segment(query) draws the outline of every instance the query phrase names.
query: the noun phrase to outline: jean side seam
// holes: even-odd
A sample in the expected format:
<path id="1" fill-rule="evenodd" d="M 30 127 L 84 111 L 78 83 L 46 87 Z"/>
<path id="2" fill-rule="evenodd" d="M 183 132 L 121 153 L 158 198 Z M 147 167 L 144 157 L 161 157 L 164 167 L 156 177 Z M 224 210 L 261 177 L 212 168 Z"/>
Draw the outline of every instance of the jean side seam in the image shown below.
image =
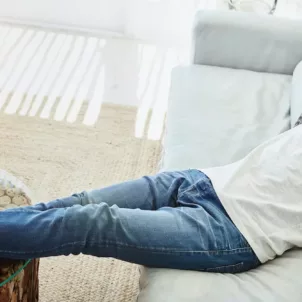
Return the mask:
<path id="1" fill-rule="evenodd" d="M 239 253 L 252 252 L 252 248 L 242 248 L 227 250 L 219 250 L 201 251 L 189 250 L 185 251 L 175 250 L 171 250 L 163 248 L 141 247 L 124 244 L 113 242 L 107 241 L 103 243 L 99 244 L 95 244 L 97 241 L 89 242 L 88 244 L 84 241 L 76 241 L 74 242 L 66 243 L 54 248 L 43 250 L 34 251 L 33 253 L 41 253 L 46 252 L 57 251 L 65 247 L 79 244 L 85 246 L 94 245 L 97 247 L 106 247 L 113 246 L 117 248 L 130 248 L 138 250 L 147 251 L 151 253 L 180 254 L 211 254 L 234 254 Z M 0 253 L 22 254 L 31 253 L 29 251 L 23 252 L 25 251 L 18 251 L 0 250 Z"/>

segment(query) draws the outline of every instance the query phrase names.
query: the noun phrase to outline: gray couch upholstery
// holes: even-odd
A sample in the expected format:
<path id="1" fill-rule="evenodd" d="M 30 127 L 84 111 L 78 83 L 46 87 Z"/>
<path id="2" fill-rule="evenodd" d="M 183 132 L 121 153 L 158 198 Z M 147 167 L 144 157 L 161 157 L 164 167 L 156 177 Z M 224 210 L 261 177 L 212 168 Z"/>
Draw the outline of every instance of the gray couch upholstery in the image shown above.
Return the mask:
<path id="1" fill-rule="evenodd" d="M 192 64 L 199 64 L 250 70 L 254 71 L 276 73 L 292 75 L 297 64 L 301 61 L 302 45 L 302 32 L 301 21 L 278 18 L 273 16 L 261 15 L 250 13 L 246 13 L 218 11 L 201 11 L 197 13 L 193 31 Z"/>
<path id="2" fill-rule="evenodd" d="M 261 142 L 292 127 L 302 110 L 302 67 L 299 63 L 302 59 L 302 23 L 269 16 L 260 16 L 252 14 L 233 12 L 204 11 L 197 14 L 194 30 L 192 65 L 177 67 L 173 72 L 171 90 L 166 123 L 166 133 L 163 146 L 162 170 L 168 170 L 194 168 L 204 168 L 227 164 L 240 159 Z M 194 301 L 233 302 L 262 301 L 271 302 L 288 301 L 295 302 L 302 301 L 302 250 L 293 250 L 283 256 L 252 271 L 236 275 L 220 274 L 141 267 L 141 273 L 139 302 L 163 302 Z"/>

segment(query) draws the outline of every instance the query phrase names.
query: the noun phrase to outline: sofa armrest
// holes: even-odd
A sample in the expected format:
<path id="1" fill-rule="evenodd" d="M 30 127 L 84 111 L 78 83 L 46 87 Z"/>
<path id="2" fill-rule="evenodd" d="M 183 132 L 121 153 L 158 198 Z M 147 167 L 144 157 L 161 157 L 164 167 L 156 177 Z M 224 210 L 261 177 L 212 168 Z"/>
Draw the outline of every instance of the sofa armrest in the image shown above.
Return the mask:
<path id="1" fill-rule="evenodd" d="M 279 18 L 274 16 L 230 11 L 201 11 L 197 13 L 194 25 L 193 38 L 193 64 L 215 65 L 216 66 L 264 72 L 287 74 L 292 74 L 296 66 L 302 59 L 302 21 Z"/>

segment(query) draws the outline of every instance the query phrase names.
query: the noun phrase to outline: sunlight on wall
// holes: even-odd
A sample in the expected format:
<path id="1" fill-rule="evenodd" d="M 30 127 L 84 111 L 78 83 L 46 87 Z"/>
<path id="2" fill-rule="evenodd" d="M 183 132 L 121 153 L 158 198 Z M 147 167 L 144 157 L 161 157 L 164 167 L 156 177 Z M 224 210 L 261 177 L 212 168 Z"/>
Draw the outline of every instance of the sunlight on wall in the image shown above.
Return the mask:
<path id="1" fill-rule="evenodd" d="M 62 53 L 62 49 L 67 39 L 67 36 L 63 34 L 59 34 L 57 35 L 53 33 L 50 44 L 46 46 L 45 51 L 41 55 L 41 60 L 37 64 L 37 71 L 26 89 L 22 90 L 21 94 L 25 93 L 25 97 L 23 101 L 23 105 L 21 106 L 19 114 L 24 116 L 28 114 L 29 110 L 31 110 L 31 116 L 34 116 L 42 103 L 43 99 L 47 92 L 46 86 L 50 81 L 49 77 L 51 76 L 53 69 L 56 64 L 57 57 L 59 53 Z"/>
<path id="2" fill-rule="evenodd" d="M 142 137 L 144 133 L 146 121 L 148 116 L 149 110 L 151 108 L 156 87 L 157 82 L 159 79 L 158 75 L 160 67 L 158 63 L 158 55 L 156 49 L 154 45 L 146 46 L 140 45 L 139 48 L 140 66 L 138 87 L 137 92 L 138 99 L 140 100 L 141 104 L 138 110 L 136 121 L 135 134 L 136 137 Z"/>
<path id="3" fill-rule="evenodd" d="M 79 82 L 70 111 L 67 117 L 67 121 L 71 123 L 75 122 L 78 115 L 83 104 L 84 100 L 89 99 L 90 100 L 89 104 L 94 103 L 99 97 L 99 104 L 98 109 L 93 112 L 100 112 L 103 91 L 104 81 L 104 73 L 103 58 L 102 51 L 106 44 L 105 40 L 99 40 L 96 45 L 96 49 L 91 56 L 86 71 L 83 75 L 81 84 Z M 84 118 L 84 124 L 92 125 L 97 121 L 98 115 L 93 118 L 88 112 Z M 92 96 L 91 95 L 91 90 L 94 90 Z M 87 109 L 91 111 L 93 109 Z"/>
<path id="4" fill-rule="evenodd" d="M 138 138 L 146 137 L 153 140 L 159 140 L 162 136 L 167 106 L 171 71 L 173 67 L 184 61 L 184 52 L 164 46 L 140 43 L 135 41 L 126 43 L 132 43 L 121 62 L 126 61 L 123 66 L 110 63 L 111 50 L 115 50 L 115 56 L 124 54 L 122 50 L 117 49 L 119 44 L 106 39 L 84 35 L 78 35 L 65 32 L 55 32 L 30 28 L 22 28 L 14 26 L 2 25 L 0 29 L 0 109 L 7 114 L 15 114 L 32 117 L 36 116 L 45 119 L 51 119 L 62 122 L 74 123 L 79 119 L 79 115 L 84 105 L 86 109 L 81 121 L 84 125 L 93 126 L 98 120 L 101 109 L 102 102 L 111 100 L 105 93 L 105 89 L 112 89 L 122 81 L 125 88 L 129 82 L 129 89 L 134 89 L 133 94 L 136 98 L 138 108 L 135 124 L 134 135 Z M 110 82 L 108 75 L 113 76 L 119 74 L 116 84 Z M 131 79 L 127 78 L 130 74 Z"/>
<path id="5" fill-rule="evenodd" d="M 40 64 L 44 61 L 45 54 L 47 54 L 48 50 L 53 42 L 55 37 L 56 36 L 52 33 L 44 36 L 39 46 L 31 63 L 31 65 L 27 72 L 22 75 L 17 86 L 12 89 L 14 92 L 8 105 L 6 108 L 5 112 L 9 114 L 14 114 L 18 110 L 23 98 L 24 92 L 27 92 L 27 97 L 34 96 L 30 92 L 31 84 L 33 80 L 37 77 L 39 69 Z"/>
<path id="6" fill-rule="evenodd" d="M 55 109 L 53 120 L 75 122 L 84 101 L 88 99 L 89 90 L 92 97 L 84 120 L 85 124 L 93 125 L 96 121 L 100 107 L 96 102 L 101 103 L 103 94 L 104 70 L 102 66 L 102 51 L 107 43 L 104 39 L 61 33 L 14 27 L 3 25 L 0 29 L 0 79 L 0 109 L 4 108 L 4 113 L 34 116 L 38 115 L 46 119 L 51 118 L 52 110 Z"/>
<path id="7" fill-rule="evenodd" d="M 0 96 L 0 110 L 6 101 L 7 96 L 8 98 L 9 90 L 10 80 L 12 76 L 21 71 L 21 69 L 17 68 L 22 58 L 25 53 L 26 46 L 33 40 L 34 34 L 34 30 L 23 31 L 17 30 L 16 35 L 14 35 L 14 31 L 11 31 L 9 35 L 10 36 L 7 42 L 4 46 L 6 50 L 1 63 L 0 85 L 1 89 Z"/>
<path id="8" fill-rule="evenodd" d="M 157 140 L 161 138 L 164 125 L 165 114 L 167 109 L 168 98 L 170 83 L 170 76 L 172 68 L 179 64 L 179 58 L 175 50 L 168 48 L 161 48 L 152 46 L 140 45 L 140 51 L 142 54 L 142 62 L 139 77 L 138 94 L 141 104 L 138 110 L 135 131 L 135 137 L 143 137 L 146 132 L 149 139 Z M 152 114 L 148 125 L 148 114 L 152 108 Z M 148 129 L 145 128 L 149 126 Z"/>
<path id="9" fill-rule="evenodd" d="M 96 69 L 93 78 L 93 85 L 91 85 L 92 93 L 90 99 L 88 108 L 84 117 L 84 119 L 83 123 L 86 125 L 91 125 L 95 124 L 97 120 L 101 110 L 102 98 L 104 91 L 105 74 L 104 65 L 100 63 L 101 61 L 100 59 L 96 65 Z"/>

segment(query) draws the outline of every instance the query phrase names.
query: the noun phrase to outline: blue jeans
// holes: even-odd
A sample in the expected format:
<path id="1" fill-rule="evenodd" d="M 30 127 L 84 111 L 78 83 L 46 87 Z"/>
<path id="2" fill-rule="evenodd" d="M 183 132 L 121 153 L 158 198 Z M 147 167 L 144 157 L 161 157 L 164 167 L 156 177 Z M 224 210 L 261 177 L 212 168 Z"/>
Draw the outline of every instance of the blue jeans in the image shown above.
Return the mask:
<path id="1" fill-rule="evenodd" d="M 23 259 L 83 253 L 100 257 L 111 257 L 151 267 L 171 268 L 226 273 L 238 273 L 257 267 L 260 263 L 250 246 L 231 220 L 219 200 L 208 177 L 198 170 L 185 170 L 187 171 L 166 172 L 96 190 L 85 192 L 49 202 L 21 208 L 10 209 L 0 212 L 0 258 Z"/>

